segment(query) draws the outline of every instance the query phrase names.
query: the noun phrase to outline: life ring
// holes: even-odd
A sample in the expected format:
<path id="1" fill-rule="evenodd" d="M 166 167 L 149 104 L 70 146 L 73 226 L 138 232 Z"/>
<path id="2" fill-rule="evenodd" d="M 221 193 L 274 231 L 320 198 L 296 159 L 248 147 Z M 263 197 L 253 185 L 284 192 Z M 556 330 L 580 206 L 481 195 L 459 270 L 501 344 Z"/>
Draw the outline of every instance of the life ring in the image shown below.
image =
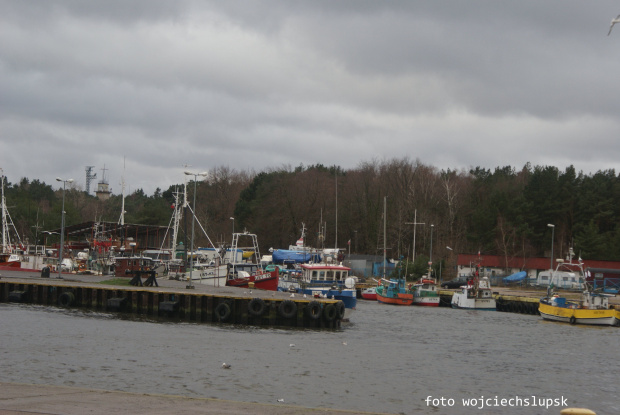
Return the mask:
<path id="1" fill-rule="evenodd" d="M 223 322 L 227 321 L 230 317 L 232 312 L 231 308 L 229 304 L 225 302 L 218 304 L 215 309 L 215 313 L 218 319 L 218 321 Z"/>
<path id="2" fill-rule="evenodd" d="M 333 321 L 337 314 L 337 311 L 335 305 L 330 303 L 325 306 L 323 310 L 323 316 L 326 321 Z"/>
<path id="3" fill-rule="evenodd" d="M 575 324 L 576 322 L 576 318 L 573 316 L 571 316 L 569 320 L 570 324 Z"/>
<path id="4" fill-rule="evenodd" d="M 74 292 L 67 291 L 65 292 L 64 292 L 59 296 L 58 301 L 59 305 L 63 307 L 69 307 L 74 304 L 75 297 L 73 293 Z"/>
<path id="5" fill-rule="evenodd" d="M 342 319 L 344 318 L 345 314 L 345 305 L 343 301 L 341 300 L 339 300 L 336 304 L 337 318 L 341 320 Z"/>
<path id="6" fill-rule="evenodd" d="M 291 318 L 295 316 L 297 312 L 297 305 L 294 301 L 290 300 L 284 300 L 279 304 L 278 309 L 279 314 L 284 318 Z"/>
<path id="7" fill-rule="evenodd" d="M 305 312 L 308 317 L 314 320 L 320 318 L 321 314 L 321 306 L 319 302 L 315 300 L 309 302 L 307 306 L 305 308 Z"/>
<path id="8" fill-rule="evenodd" d="M 248 304 L 248 310 L 249 314 L 256 317 L 260 317 L 265 313 L 266 309 L 266 304 L 264 300 L 260 298 L 253 298 Z"/>

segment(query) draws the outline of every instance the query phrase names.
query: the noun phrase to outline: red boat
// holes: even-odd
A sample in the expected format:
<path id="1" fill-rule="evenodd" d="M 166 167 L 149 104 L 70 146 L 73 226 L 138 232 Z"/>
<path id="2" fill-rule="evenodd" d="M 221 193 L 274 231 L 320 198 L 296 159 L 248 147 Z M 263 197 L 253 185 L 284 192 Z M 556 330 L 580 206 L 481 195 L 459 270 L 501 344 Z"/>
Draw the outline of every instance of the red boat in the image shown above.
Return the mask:
<path id="1" fill-rule="evenodd" d="M 279 279 L 279 269 L 269 272 L 265 271 L 255 264 L 236 264 L 231 266 L 226 282 L 227 286 L 246 288 L 252 283 L 254 288 L 266 290 L 277 291 Z"/>
<path id="2" fill-rule="evenodd" d="M 376 287 L 371 287 L 362 290 L 361 293 L 362 298 L 363 298 L 367 300 L 371 300 L 376 301 L 377 299 Z"/>

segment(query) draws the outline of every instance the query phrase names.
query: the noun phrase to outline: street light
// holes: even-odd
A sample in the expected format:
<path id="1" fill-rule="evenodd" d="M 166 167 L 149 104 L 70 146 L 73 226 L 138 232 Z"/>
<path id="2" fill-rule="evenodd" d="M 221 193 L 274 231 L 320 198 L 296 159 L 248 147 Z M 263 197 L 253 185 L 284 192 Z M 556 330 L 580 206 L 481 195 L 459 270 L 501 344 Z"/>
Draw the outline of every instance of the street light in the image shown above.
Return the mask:
<path id="1" fill-rule="evenodd" d="M 194 254 L 194 238 L 195 216 L 196 190 L 197 175 L 202 177 L 207 176 L 208 172 L 194 173 L 185 170 L 184 174 L 190 176 L 194 176 L 194 184 L 193 205 L 192 209 L 193 213 L 192 226 L 191 235 L 190 258 L 190 272 L 189 285 L 186 286 L 187 289 L 193 289 L 195 288 L 192 284 L 193 260 Z"/>
<path id="2" fill-rule="evenodd" d="M 548 224 L 547 226 L 551 228 L 552 228 L 552 232 L 551 249 L 550 268 L 550 269 L 553 274 L 553 260 L 554 252 L 553 254 L 554 248 L 554 233 L 555 225 L 553 224 Z"/>
<path id="3" fill-rule="evenodd" d="M 64 232 L 65 222 L 64 218 L 65 214 L 65 206 L 64 208 L 65 200 L 65 191 L 67 183 L 72 183 L 74 179 L 68 179 L 64 180 L 58 177 L 57 176 L 56 180 L 63 183 L 63 197 L 62 201 L 61 222 L 61 231 L 59 252 L 58 259 L 58 278 L 60 279 L 62 278 L 61 274 L 62 268 L 63 253 L 64 245 Z"/>

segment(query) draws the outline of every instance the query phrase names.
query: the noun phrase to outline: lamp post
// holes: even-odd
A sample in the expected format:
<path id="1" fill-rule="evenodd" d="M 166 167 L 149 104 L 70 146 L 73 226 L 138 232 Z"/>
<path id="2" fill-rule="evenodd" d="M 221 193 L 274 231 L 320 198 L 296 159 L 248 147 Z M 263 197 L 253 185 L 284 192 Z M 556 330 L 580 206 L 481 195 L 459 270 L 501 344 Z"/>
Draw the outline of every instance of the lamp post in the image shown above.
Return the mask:
<path id="1" fill-rule="evenodd" d="M 193 261 L 194 251 L 193 253 L 194 247 L 194 238 L 195 216 L 196 190 L 197 176 L 207 176 L 208 172 L 194 173 L 188 171 L 184 171 L 185 175 L 194 176 L 194 188 L 193 201 L 192 214 L 193 212 L 192 221 L 191 237 L 190 256 L 190 273 L 189 284 L 185 287 L 188 289 L 193 289 L 195 288 L 192 283 Z"/>
<path id="2" fill-rule="evenodd" d="M 65 191 L 67 183 L 72 183 L 74 179 L 67 179 L 65 180 L 58 177 L 57 176 L 56 180 L 63 183 L 63 197 L 62 201 L 61 222 L 61 226 L 60 243 L 58 259 L 58 278 L 60 279 L 62 278 L 61 274 L 62 268 L 63 253 L 64 245 L 64 235 L 65 219 L 64 221 L 65 213 Z"/>
<path id="3" fill-rule="evenodd" d="M 551 272 L 553 273 L 553 266 L 554 246 L 554 233 L 555 225 L 553 224 L 546 225 L 552 229 L 551 249 L 550 268 Z"/>
<path id="4" fill-rule="evenodd" d="M 235 219 L 234 217 L 230 217 L 230 220 L 232 220 L 232 232 L 234 238 L 235 228 Z"/>

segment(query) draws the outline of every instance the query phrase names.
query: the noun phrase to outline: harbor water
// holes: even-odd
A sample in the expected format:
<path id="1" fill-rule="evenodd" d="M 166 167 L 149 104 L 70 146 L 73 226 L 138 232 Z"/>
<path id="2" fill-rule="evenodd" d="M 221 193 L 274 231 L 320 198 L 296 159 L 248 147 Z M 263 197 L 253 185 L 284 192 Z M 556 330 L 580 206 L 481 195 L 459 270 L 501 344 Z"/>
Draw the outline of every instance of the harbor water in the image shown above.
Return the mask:
<path id="1" fill-rule="evenodd" d="M 60 385 L 143 393 L 166 394 L 276 404 L 282 398 L 287 405 L 407 414 L 559 414 L 562 407 L 587 407 L 602 415 L 620 414 L 620 397 L 617 380 L 620 363 L 620 329 L 613 327 L 586 327 L 542 321 L 538 316 L 487 311 L 467 311 L 444 308 L 398 307 L 360 300 L 351 321 L 335 331 L 281 329 L 155 321 L 114 314 L 16 304 L 0 304 L 0 326 L 2 330 L 0 369 L 4 382 Z M 230 369 L 221 368 L 223 362 L 231 365 Z"/>

